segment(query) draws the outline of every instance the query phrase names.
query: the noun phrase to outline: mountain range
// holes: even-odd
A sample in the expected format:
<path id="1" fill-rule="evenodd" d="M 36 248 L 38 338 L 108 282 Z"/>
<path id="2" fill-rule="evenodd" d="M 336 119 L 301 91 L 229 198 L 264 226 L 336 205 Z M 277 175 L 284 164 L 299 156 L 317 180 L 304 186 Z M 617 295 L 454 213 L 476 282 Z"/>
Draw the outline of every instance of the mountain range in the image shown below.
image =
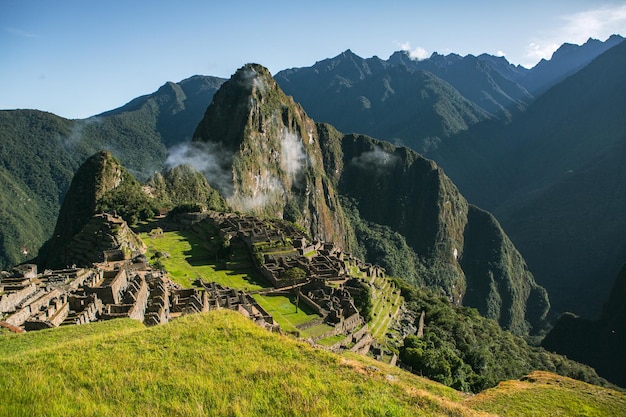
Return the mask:
<path id="1" fill-rule="evenodd" d="M 494 385 L 500 380 L 517 377 L 535 369 L 544 369 L 607 386 L 591 369 L 527 344 L 521 337 L 543 329 L 549 304 L 545 290 L 536 284 L 523 259 L 491 215 L 467 202 L 435 162 L 423 158 L 416 152 L 362 135 L 343 134 L 327 124 L 314 123 L 292 99 L 284 94 L 265 67 L 248 63 L 221 86 L 187 146 L 190 153 L 178 154 L 178 162 L 200 155 L 218 166 L 206 166 L 204 175 L 184 164 L 154 175 L 142 186 L 109 151 L 101 151 L 90 157 L 79 167 L 65 196 L 52 238 L 42 246 L 37 261 L 41 269 L 56 269 L 68 264 L 87 266 L 101 258 L 102 250 L 114 248 L 130 253 L 142 252 L 143 242 L 122 222 L 109 226 L 100 212 L 115 213 L 134 225 L 169 207 L 172 213 L 204 207 L 212 210 L 241 212 L 258 219 L 282 218 L 290 220 L 315 240 L 333 239 L 338 246 L 382 265 L 400 287 L 409 308 L 416 315 L 422 310 L 428 323 L 424 338 L 414 337 L 400 349 L 401 360 L 431 378 L 461 390 L 477 392 Z M 205 228 L 198 229 L 209 245 Z M 210 178 L 224 198 L 207 182 Z"/>
<path id="2" fill-rule="evenodd" d="M 302 224 L 312 236 L 331 240 L 385 267 L 390 274 L 404 274 L 415 284 L 438 288 L 451 302 L 473 306 L 517 335 L 546 330 L 550 295 L 554 315 L 568 310 L 591 317 L 597 316 L 619 270 L 624 254 L 622 211 L 621 148 L 624 137 L 624 100 L 626 43 L 617 34 L 604 42 L 590 40 L 582 46 L 564 44 L 553 56 L 530 70 L 510 64 L 502 57 L 433 54 L 428 60 L 414 61 L 404 52 L 396 52 L 387 60 L 361 58 L 349 51 L 306 68 L 283 70 L 273 77 L 260 65 L 245 65 L 229 80 L 198 75 L 177 83 L 167 83 L 156 92 L 136 99 L 122 107 L 85 120 L 69 120 L 37 110 L 0 111 L 1 263 L 3 269 L 32 258 L 47 238 L 76 234 L 66 226 L 78 216 L 61 216 L 55 230 L 54 224 L 77 167 L 100 149 L 108 149 L 139 181 L 160 181 L 155 173 L 185 161 L 201 167 L 211 187 L 216 189 L 232 209 L 261 216 L 280 217 Z"/>
<path id="3" fill-rule="evenodd" d="M 386 62 L 376 57 L 363 59 L 348 51 L 307 68 L 290 69 L 277 73 L 275 79 L 317 120 L 326 121 L 345 131 L 356 131 L 408 146 L 437 162 L 471 202 L 494 213 L 517 247 L 521 249 L 538 281 L 548 289 L 555 312 L 570 311 L 592 317 L 598 314 L 624 258 L 624 247 L 619 236 L 625 231 L 612 205 L 619 204 L 619 146 L 623 131 L 624 42 L 621 36 L 614 35 L 603 42 L 591 39 L 582 46 L 565 44 L 555 52 L 550 61 L 543 61 L 530 70 L 509 64 L 504 58 L 489 56 L 434 55 L 422 61 L 411 60 L 406 52 L 396 52 Z M 586 288 L 591 279 L 594 288 Z"/>

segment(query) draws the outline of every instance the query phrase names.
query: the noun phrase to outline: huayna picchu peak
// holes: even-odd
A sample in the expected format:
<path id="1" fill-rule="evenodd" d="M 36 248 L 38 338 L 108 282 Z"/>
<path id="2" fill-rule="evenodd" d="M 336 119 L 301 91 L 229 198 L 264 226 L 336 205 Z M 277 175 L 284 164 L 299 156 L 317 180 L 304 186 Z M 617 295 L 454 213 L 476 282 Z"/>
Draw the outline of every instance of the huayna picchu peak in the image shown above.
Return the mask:
<path id="1" fill-rule="evenodd" d="M 315 122 L 309 118 L 300 106 L 283 93 L 267 69 L 257 64 L 248 64 L 240 69 L 220 88 L 195 132 L 193 143 L 206 143 L 208 152 L 219 152 L 219 156 L 214 158 L 227 178 L 216 185 L 225 196 L 232 209 L 272 217 L 284 218 L 302 225 L 312 236 L 335 242 L 343 247 L 348 247 L 349 227 L 342 212 L 338 197 L 324 169 L 319 137 Z"/>

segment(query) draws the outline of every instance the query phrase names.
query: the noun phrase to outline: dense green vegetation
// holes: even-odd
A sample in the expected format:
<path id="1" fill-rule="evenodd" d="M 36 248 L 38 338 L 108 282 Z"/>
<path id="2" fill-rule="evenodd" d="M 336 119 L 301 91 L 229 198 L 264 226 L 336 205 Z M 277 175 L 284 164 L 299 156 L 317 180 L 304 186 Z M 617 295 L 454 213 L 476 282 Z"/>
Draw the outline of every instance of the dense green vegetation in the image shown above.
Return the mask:
<path id="1" fill-rule="evenodd" d="M 141 220 L 146 220 L 155 216 L 158 212 L 158 202 L 142 191 L 141 186 L 130 174 L 125 173 L 125 177 L 121 182 L 119 186 L 105 193 L 99 200 L 96 206 L 96 212 L 103 212 L 116 213 L 124 219 L 128 224 L 133 225 Z"/>
<path id="2" fill-rule="evenodd" d="M 396 283 L 402 288 L 402 294 L 412 310 L 425 313 L 424 337 L 408 336 L 405 340 L 399 354 L 403 364 L 412 368 L 412 371 L 460 390 L 478 392 L 495 385 L 500 381 L 517 378 L 536 369 L 546 370 L 596 384 L 608 385 L 606 381 L 599 377 L 593 369 L 528 344 L 524 339 L 501 329 L 495 321 L 482 317 L 475 308 L 452 306 L 448 300 L 428 289 L 418 289 L 397 278 Z"/>
<path id="3" fill-rule="evenodd" d="M 354 230 L 357 246 L 353 251 L 359 257 L 375 263 L 384 268 L 389 276 L 401 276 L 416 286 L 424 285 L 423 276 L 418 271 L 422 268 L 414 251 L 407 245 L 406 240 L 403 236 L 389 227 L 366 221 L 361 218 L 354 202 L 344 197 L 342 204 L 347 217 Z"/>
<path id="4" fill-rule="evenodd" d="M 208 209 L 222 211 L 227 211 L 228 207 L 226 202 L 219 192 L 210 186 L 205 176 L 191 166 L 186 164 L 182 164 L 167 170 L 164 174 L 156 173 L 148 180 L 146 184 L 153 198 L 159 202 L 160 208 L 168 208 L 181 206 L 180 210 L 189 209 L 189 205 L 198 205 L 203 209 Z"/>
<path id="5" fill-rule="evenodd" d="M 596 320 L 588 320 L 569 313 L 563 314 L 551 330 L 542 341 L 542 346 L 549 350 L 565 355 L 570 358 L 593 366 L 601 376 L 622 387 L 626 387 L 626 364 L 623 359 L 626 348 L 626 333 L 625 329 L 626 317 L 626 306 L 624 302 L 626 295 L 626 263 L 622 268 L 616 279 L 608 300 L 605 304 L 601 317 Z"/>

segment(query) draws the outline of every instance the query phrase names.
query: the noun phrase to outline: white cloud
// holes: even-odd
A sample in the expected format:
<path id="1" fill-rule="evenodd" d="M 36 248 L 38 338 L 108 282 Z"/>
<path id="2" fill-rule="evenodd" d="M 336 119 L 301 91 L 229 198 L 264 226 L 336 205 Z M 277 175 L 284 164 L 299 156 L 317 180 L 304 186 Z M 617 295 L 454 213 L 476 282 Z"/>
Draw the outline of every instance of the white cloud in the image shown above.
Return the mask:
<path id="1" fill-rule="evenodd" d="M 7 32 L 20 37 L 31 38 L 37 38 L 40 37 L 36 34 L 31 32 L 25 31 L 21 29 L 12 27 L 6 27 L 3 29 Z"/>
<path id="2" fill-rule="evenodd" d="M 400 49 L 409 53 L 409 58 L 420 60 L 425 59 L 429 57 L 427 50 L 422 47 L 419 46 L 415 48 L 411 48 L 411 46 L 409 42 L 402 42 L 404 43 L 399 43 L 399 45 Z"/>
<path id="3" fill-rule="evenodd" d="M 549 42 L 541 44 L 533 42 L 528 44 L 526 52 L 526 56 L 531 62 L 535 63 L 543 59 L 550 59 L 552 55 L 558 48 L 560 44 L 553 42 Z"/>
<path id="4" fill-rule="evenodd" d="M 607 6 L 592 10 L 588 10 L 564 17 L 566 24 L 563 30 L 564 36 L 571 40 L 569 42 L 584 43 L 589 37 L 603 40 L 613 34 L 623 33 L 626 29 L 626 4 L 618 6 Z"/>
<path id="5" fill-rule="evenodd" d="M 505 57 L 506 55 L 505 51 L 499 50 L 496 52 L 496 56 L 501 57 Z"/>
<path id="6" fill-rule="evenodd" d="M 526 62 L 522 65 L 532 66 L 541 59 L 550 59 L 553 53 L 564 43 L 584 44 L 590 37 L 603 41 L 613 34 L 626 34 L 626 4 L 621 5 L 605 6 L 560 17 L 564 24 L 548 34 L 542 39 L 536 39 L 528 44 L 526 51 Z"/>

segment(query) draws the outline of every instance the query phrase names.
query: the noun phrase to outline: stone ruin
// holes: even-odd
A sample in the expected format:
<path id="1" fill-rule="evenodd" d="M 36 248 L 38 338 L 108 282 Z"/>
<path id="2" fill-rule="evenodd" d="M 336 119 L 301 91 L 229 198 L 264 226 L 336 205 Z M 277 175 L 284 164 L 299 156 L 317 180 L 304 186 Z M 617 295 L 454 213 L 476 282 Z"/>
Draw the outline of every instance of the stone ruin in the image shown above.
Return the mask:
<path id="1" fill-rule="evenodd" d="M 272 317 L 257 304 L 252 297 L 240 291 L 201 281 L 199 288 L 184 289 L 170 280 L 165 274 L 152 268 L 144 255 L 138 254 L 131 259 L 127 259 L 127 252 L 118 247 L 105 249 L 100 257 L 102 262 L 93 263 L 91 267 L 38 271 L 37 266 L 33 264 L 18 265 L 8 272 L 3 270 L 0 274 L 0 326 L 18 332 L 35 330 L 126 317 L 137 320 L 147 325 L 161 324 L 180 316 L 220 308 L 227 308 L 239 311 L 263 327 L 273 331 L 280 331 L 279 327 Z M 110 219 L 117 227 L 127 227 L 122 219 L 109 215 L 97 215 L 99 219 Z"/>
<path id="2" fill-rule="evenodd" d="M 333 327 L 331 331 L 316 337 L 314 341 L 338 335 L 346 335 L 344 339 L 328 349 L 339 350 L 346 348 L 366 354 L 373 341 L 367 325 L 355 306 L 350 292 L 343 288 L 343 284 L 352 278 L 346 264 L 354 265 L 367 281 L 379 277 L 384 278 L 385 272 L 383 268 L 366 263 L 344 252 L 333 243 L 317 241 L 310 242 L 302 233 L 287 222 L 279 220 L 263 220 L 250 216 L 245 216 L 232 213 L 212 212 L 203 217 L 209 219 L 219 230 L 222 238 L 227 242 L 239 241 L 244 243 L 262 276 L 270 282 L 276 289 L 290 292 L 322 317 L 318 320 L 297 327 L 302 330 L 323 322 Z M 289 276 L 288 271 L 295 268 L 299 269 L 305 273 L 300 277 Z"/>
<path id="3" fill-rule="evenodd" d="M 38 273 L 36 265 L 20 265 L 0 275 L 0 325 L 15 331 L 26 331 L 126 317 L 140 321 L 147 325 L 159 325 L 182 315 L 223 308 L 237 311 L 270 331 L 280 331 L 278 324 L 250 295 L 245 292 L 198 279 L 194 288 L 184 290 L 160 271 L 152 269 L 144 255 L 134 252 L 131 259 L 127 258 L 130 254 L 120 248 L 108 247 L 100 257 L 101 261 L 88 268 L 69 268 Z M 346 263 L 355 266 L 367 281 L 384 275 L 384 269 L 360 261 L 331 243 L 316 241 L 311 242 L 290 223 L 278 220 L 266 220 L 229 213 L 208 212 L 184 217 L 181 224 L 190 228 L 206 219 L 218 228 L 221 237 L 232 245 L 245 245 L 258 271 L 275 287 L 270 293 L 286 292 L 306 304 L 321 317 L 317 320 L 298 326 L 301 330 L 320 323 L 331 325 L 331 330 L 316 337 L 313 342 L 329 337 L 341 335 L 346 336 L 326 349 L 333 350 L 347 349 L 366 354 L 374 342 L 367 325 L 355 306 L 350 291 L 344 288 L 344 283 L 352 278 Z M 296 267 L 304 272 L 304 276 L 295 278 L 288 276 L 287 271 Z M 111 215 L 100 215 L 110 221 Z M 271 254 L 277 250 L 281 255 Z"/>

